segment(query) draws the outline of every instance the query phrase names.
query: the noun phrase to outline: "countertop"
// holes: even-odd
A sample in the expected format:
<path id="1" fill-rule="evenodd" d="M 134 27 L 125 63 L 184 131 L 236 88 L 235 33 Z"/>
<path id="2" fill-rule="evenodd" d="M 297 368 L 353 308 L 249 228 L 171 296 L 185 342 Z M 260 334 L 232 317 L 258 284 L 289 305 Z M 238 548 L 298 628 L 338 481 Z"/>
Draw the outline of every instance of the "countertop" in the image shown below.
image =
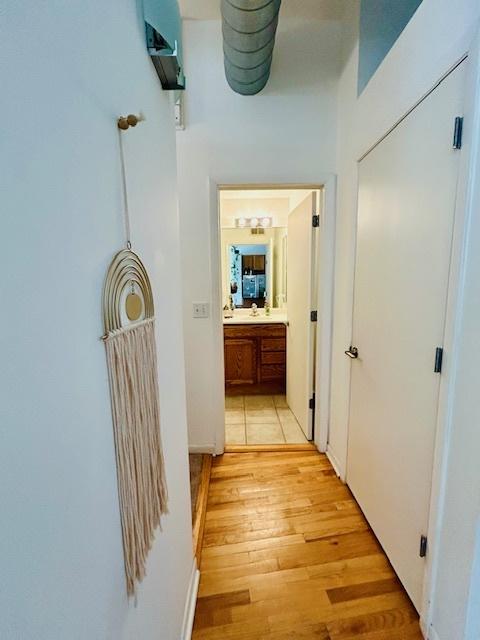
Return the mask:
<path id="1" fill-rule="evenodd" d="M 254 324 L 284 324 L 288 323 L 286 311 L 272 311 L 270 315 L 266 316 L 264 311 L 261 308 L 256 316 L 252 316 L 250 310 L 235 310 L 234 314 L 232 318 L 223 318 L 223 325 Z"/>

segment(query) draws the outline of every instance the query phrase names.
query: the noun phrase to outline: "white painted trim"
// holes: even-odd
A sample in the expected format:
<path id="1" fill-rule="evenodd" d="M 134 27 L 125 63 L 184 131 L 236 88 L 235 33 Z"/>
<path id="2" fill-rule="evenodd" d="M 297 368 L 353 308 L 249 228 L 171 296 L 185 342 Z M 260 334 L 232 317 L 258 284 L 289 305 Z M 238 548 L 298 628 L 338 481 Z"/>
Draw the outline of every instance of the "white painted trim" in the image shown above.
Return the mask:
<path id="1" fill-rule="evenodd" d="M 184 615 L 182 627 L 181 640 L 191 640 L 194 619 L 197 596 L 200 576 L 200 572 L 197 567 L 196 559 L 194 558 L 187 594 L 184 612 Z"/>
<path id="2" fill-rule="evenodd" d="M 428 637 L 428 631 L 425 619 L 421 616 L 420 617 L 419 622 L 420 630 L 422 634 L 423 638 L 427 639 Z"/>
<path id="3" fill-rule="evenodd" d="M 320 452 L 326 452 L 328 443 L 330 414 L 330 402 L 333 326 L 334 270 L 335 262 L 336 196 L 337 176 L 331 175 L 324 180 L 321 194 L 323 201 L 320 229 L 320 257 L 317 299 L 319 311 L 317 326 L 316 345 L 316 388 L 315 429 L 314 440 Z"/>
<path id="4" fill-rule="evenodd" d="M 441 377 L 437 421 L 437 432 L 435 446 L 428 530 L 429 548 L 426 565 L 421 618 L 430 639 L 439 638 L 432 628 L 432 622 L 436 591 L 435 586 L 437 580 L 440 548 L 439 541 L 443 520 L 448 464 L 452 424 L 452 409 L 459 336 L 459 323 L 464 293 L 465 260 L 467 233 L 469 220 L 476 212 L 479 202 L 474 202 L 475 186 L 475 178 L 473 170 L 480 156 L 479 150 L 472 143 L 480 134 L 480 31 L 478 31 L 469 49 L 464 115 L 465 121 L 461 162 L 457 193 L 456 209 L 452 249 L 451 268 L 449 280 L 444 341 L 444 366 Z"/>
<path id="5" fill-rule="evenodd" d="M 189 445 L 188 450 L 189 448 L 189 453 L 194 454 L 215 454 L 216 452 L 216 448 L 215 444 L 209 444 L 205 445 Z"/>
<path id="6" fill-rule="evenodd" d="M 345 483 L 345 478 L 340 465 L 337 457 L 328 444 L 325 452 L 335 472 L 340 479 Z"/>
<path id="7" fill-rule="evenodd" d="M 265 179 L 247 183 L 243 180 L 233 179 L 224 176 L 209 179 L 209 198 L 211 243 L 210 250 L 210 266 L 212 286 L 212 320 L 215 369 L 210 372 L 213 393 L 212 404 L 215 415 L 216 453 L 223 454 L 225 444 L 224 408 L 224 365 L 223 342 L 222 295 L 220 248 L 220 224 L 218 192 L 220 188 L 228 187 L 245 188 L 266 187 L 274 189 L 280 187 L 297 188 L 322 188 L 324 193 L 324 217 L 322 230 L 321 247 L 322 252 L 321 275 L 319 279 L 319 299 L 322 304 L 322 316 L 330 315 L 325 322 L 317 322 L 317 339 L 322 348 L 317 350 L 316 375 L 316 396 L 318 400 L 315 417 L 317 426 L 314 441 L 319 450 L 325 451 L 327 447 L 329 428 L 331 364 L 333 321 L 334 263 L 336 216 L 336 177 L 333 173 L 320 174 L 317 184 L 307 180 L 300 180 L 294 183 L 281 182 L 266 175 Z"/>
<path id="8" fill-rule="evenodd" d="M 210 268 L 212 288 L 212 343 L 214 351 L 213 361 L 215 365 L 213 370 L 209 374 L 212 380 L 212 406 L 214 414 L 215 428 L 215 445 L 214 452 L 219 455 L 223 454 L 225 446 L 225 413 L 224 360 L 223 333 L 221 256 L 220 237 L 221 239 L 218 190 L 218 182 L 210 179 L 209 184 L 210 232 Z"/>

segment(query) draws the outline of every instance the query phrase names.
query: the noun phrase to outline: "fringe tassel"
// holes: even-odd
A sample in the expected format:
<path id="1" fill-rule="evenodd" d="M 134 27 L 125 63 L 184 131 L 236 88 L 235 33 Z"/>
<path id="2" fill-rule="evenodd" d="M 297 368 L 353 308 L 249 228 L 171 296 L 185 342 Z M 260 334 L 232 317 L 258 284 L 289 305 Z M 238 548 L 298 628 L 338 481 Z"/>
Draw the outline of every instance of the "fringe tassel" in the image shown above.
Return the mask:
<path id="1" fill-rule="evenodd" d="M 116 452 L 117 471 L 124 551 L 127 591 L 130 596 L 135 593 L 136 583 L 141 581 L 145 575 L 146 558 L 153 542 L 155 529 L 160 525 L 161 515 L 167 512 L 167 491 L 161 442 L 156 353 L 154 322 L 153 318 L 133 326 L 110 332 L 105 338 Z"/>

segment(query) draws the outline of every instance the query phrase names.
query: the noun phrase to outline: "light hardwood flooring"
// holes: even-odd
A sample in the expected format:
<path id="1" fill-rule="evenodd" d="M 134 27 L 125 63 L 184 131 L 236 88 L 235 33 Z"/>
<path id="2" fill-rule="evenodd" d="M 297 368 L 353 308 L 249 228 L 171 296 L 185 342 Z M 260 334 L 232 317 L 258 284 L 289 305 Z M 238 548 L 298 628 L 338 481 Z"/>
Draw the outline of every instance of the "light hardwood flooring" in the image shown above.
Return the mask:
<path id="1" fill-rule="evenodd" d="M 289 408 L 284 395 L 267 396 L 263 395 L 251 396 L 227 396 L 225 400 L 225 440 L 227 445 L 301 444 L 307 443 L 305 436 L 293 413 Z"/>
<path id="2" fill-rule="evenodd" d="M 193 633 L 193 640 L 407 640 L 421 640 L 417 614 L 347 487 L 338 480 L 326 456 L 313 452 L 231 453 L 214 459 L 211 474 L 201 564 L 201 577 Z"/>

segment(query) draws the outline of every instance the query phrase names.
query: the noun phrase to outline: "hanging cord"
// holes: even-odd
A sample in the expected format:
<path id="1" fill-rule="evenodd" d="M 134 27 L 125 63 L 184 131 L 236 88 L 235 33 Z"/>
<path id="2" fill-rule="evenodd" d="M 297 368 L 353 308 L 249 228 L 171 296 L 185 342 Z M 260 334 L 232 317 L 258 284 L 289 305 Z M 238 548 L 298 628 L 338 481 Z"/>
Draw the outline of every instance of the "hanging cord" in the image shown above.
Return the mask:
<path id="1" fill-rule="evenodd" d="M 131 244 L 131 232 L 129 212 L 126 173 L 125 159 L 124 155 L 122 130 L 119 127 L 118 131 L 119 139 L 119 143 L 121 166 L 122 182 L 122 186 L 124 205 L 124 221 L 125 225 L 126 245 L 127 249 L 130 250 L 132 245 Z"/>
<path id="2" fill-rule="evenodd" d="M 126 246 L 129 251 L 131 248 L 131 232 L 129 211 L 126 172 L 125 160 L 123 144 L 123 137 L 122 132 L 127 131 L 129 128 L 134 127 L 140 122 L 145 120 L 144 116 L 140 111 L 139 115 L 130 114 L 127 116 L 122 116 L 117 119 L 117 123 L 119 139 L 119 144 L 121 165 L 122 181 L 124 205 L 124 216 L 126 240 Z"/>

